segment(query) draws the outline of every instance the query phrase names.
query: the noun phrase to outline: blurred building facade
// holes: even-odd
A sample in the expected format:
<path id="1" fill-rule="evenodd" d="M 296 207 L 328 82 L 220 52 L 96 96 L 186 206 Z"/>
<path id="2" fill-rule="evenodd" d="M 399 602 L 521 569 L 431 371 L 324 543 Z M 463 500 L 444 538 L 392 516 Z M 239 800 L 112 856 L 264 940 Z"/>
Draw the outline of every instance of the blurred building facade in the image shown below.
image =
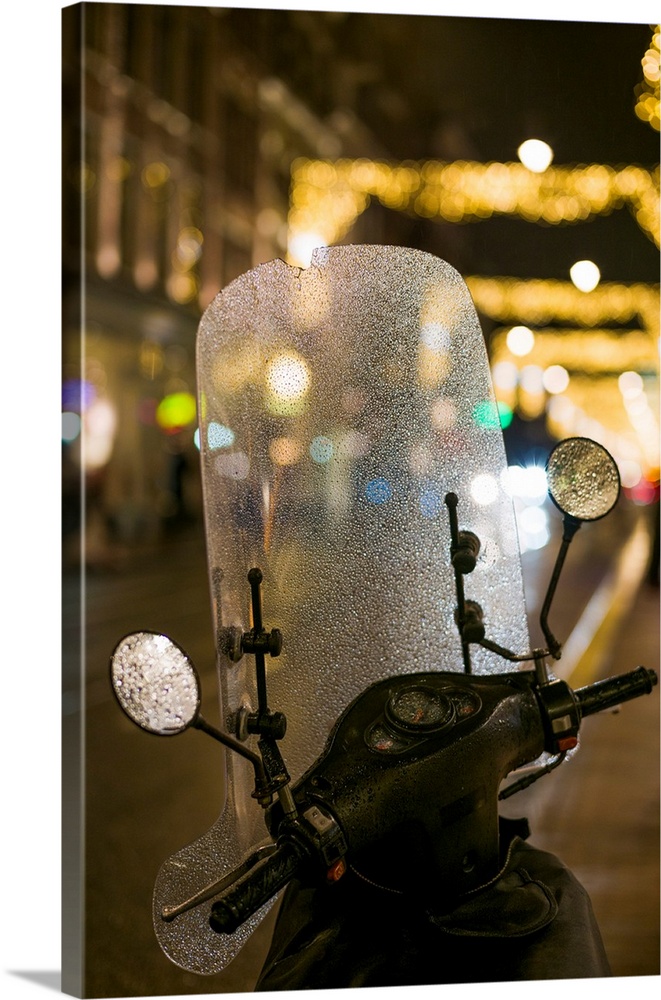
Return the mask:
<path id="1" fill-rule="evenodd" d="M 272 76 L 268 62 L 254 55 L 261 49 L 268 54 L 268 24 L 248 11 L 238 19 L 238 28 L 252 39 L 252 51 L 243 48 L 231 10 L 92 3 L 64 9 L 63 42 L 65 129 L 63 174 L 64 238 L 64 407 L 71 425 L 65 449 L 65 524 L 75 530 L 80 468 L 84 473 L 90 549 L 105 531 L 123 543 L 152 538 L 168 523 L 199 513 L 200 501 L 194 440 L 195 334 L 200 313 L 222 286 L 257 263 L 285 254 L 290 162 L 298 155 L 319 156 L 343 152 L 343 141 Z M 170 412 L 157 408 L 169 397 Z"/>
<path id="2" fill-rule="evenodd" d="M 221 288 L 254 265 L 287 254 L 293 164 L 396 160 L 405 107 L 394 86 L 380 86 L 381 114 L 400 126 L 393 131 L 394 153 L 361 118 L 360 85 L 371 76 L 369 66 L 346 51 L 345 14 L 221 8 L 86 3 L 63 10 L 63 73 L 65 124 L 63 150 L 63 344 L 65 536 L 77 539 L 82 515 L 86 521 L 88 559 L 119 543 L 128 547 L 158 538 L 165 529 L 201 515 L 201 498 L 195 432 L 195 334 L 200 314 Z M 369 212 L 355 214 L 350 231 L 351 242 L 405 243 L 429 250 L 414 214 L 390 212 L 388 200 L 372 197 Z M 503 288 L 468 283 L 497 346 L 500 325 L 524 320 L 519 306 L 490 307 Z M 456 130 L 449 129 L 430 148 L 450 154 L 471 152 Z M 460 267 L 466 227 L 444 225 L 442 246 L 455 245 Z M 393 31 L 397 23 L 383 20 L 384 30 Z M 605 325 L 599 315 L 585 324 Z"/>
<path id="3" fill-rule="evenodd" d="M 269 11 L 86 3 L 63 10 L 64 141 L 63 145 L 64 409 L 69 422 L 64 445 L 65 528 L 76 531 L 79 477 L 83 469 L 89 550 L 106 530 L 119 542 L 131 543 L 155 537 L 167 524 L 199 514 L 201 501 L 194 441 L 195 335 L 200 313 L 223 286 L 256 264 L 286 254 L 290 165 L 296 157 L 351 155 L 354 133 L 360 132 L 360 149 L 380 150 L 358 121 L 346 115 L 336 129 L 315 114 L 334 55 L 332 36 L 322 31 L 335 15 L 319 15 L 314 25 L 316 68 L 305 103 L 273 72 L 273 58 L 282 56 L 282 46 L 273 48 Z M 280 40 L 295 53 L 309 46 L 310 32 L 306 16 L 292 13 L 289 38 Z"/>

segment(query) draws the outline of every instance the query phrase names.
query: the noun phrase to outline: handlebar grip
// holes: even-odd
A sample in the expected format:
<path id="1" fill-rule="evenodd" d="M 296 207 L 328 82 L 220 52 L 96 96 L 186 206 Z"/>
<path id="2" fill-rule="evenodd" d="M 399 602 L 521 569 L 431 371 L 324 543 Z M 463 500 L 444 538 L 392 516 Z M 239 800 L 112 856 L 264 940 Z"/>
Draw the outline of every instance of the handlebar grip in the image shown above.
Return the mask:
<path id="1" fill-rule="evenodd" d="M 292 840 L 286 840 L 281 843 L 273 854 L 259 862 L 223 892 L 222 897 L 212 905 L 209 921 L 212 930 L 221 933 L 232 933 L 247 919 L 278 892 L 297 873 L 306 854 L 302 846 Z"/>
<path id="2" fill-rule="evenodd" d="M 574 694 L 579 704 L 581 717 L 596 713 L 615 706 L 623 702 L 651 692 L 653 688 L 658 682 L 657 674 L 653 670 L 640 666 L 633 671 L 600 681 L 575 690 Z"/>

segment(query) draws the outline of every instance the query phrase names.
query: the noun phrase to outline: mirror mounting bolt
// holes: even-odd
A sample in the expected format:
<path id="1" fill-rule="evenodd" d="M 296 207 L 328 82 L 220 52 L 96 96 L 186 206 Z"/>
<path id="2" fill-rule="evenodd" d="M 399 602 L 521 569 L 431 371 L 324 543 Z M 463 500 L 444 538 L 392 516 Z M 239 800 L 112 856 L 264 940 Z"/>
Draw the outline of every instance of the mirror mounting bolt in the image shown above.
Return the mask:
<path id="1" fill-rule="evenodd" d="M 463 575 L 471 573 L 475 568 L 481 545 L 479 538 L 474 532 L 466 530 L 462 530 L 458 532 L 456 545 L 452 547 L 451 556 L 451 561 L 454 568 Z"/>
<path id="2" fill-rule="evenodd" d="M 274 740 L 280 740 L 284 738 L 287 726 L 287 720 L 285 714 L 278 711 L 268 710 L 264 712 L 254 712 L 249 714 L 246 721 L 248 733 L 261 735 Z"/>
<path id="3" fill-rule="evenodd" d="M 272 657 L 277 657 L 280 653 L 282 649 L 282 634 L 279 629 L 275 628 L 268 632 L 262 630 L 258 631 L 254 629 L 243 633 L 241 644 L 242 652 L 254 654 L 257 653 L 268 654 Z"/>

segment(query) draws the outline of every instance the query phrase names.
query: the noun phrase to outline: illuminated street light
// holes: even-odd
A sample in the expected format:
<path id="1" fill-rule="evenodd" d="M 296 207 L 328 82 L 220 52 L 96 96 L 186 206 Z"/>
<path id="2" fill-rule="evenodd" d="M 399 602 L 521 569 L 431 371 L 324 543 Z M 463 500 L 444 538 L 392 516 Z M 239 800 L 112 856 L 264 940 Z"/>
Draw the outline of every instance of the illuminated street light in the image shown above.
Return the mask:
<path id="1" fill-rule="evenodd" d="M 534 334 L 527 326 L 514 326 L 509 330 L 506 340 L 507 346 L 512 354 L 522 357 L 530 353 L 534 346 Z"/>
<path id="2" fill-rule="evenodd" d="M 522 143 L 518 148 L 517 153 L 521 162 L 531 171 L 537 173 L 543 173 L 550 165 L 553 159 L 553 151 L 547 143 L 541 140 L 535 139 L 529 139 Z"/>
<path id="3" fill-rule="evenodd" d="M 547 392 L 554 394 L 559 394 L 565 392 L 569 385 L 570 379 L 568 372 L 562 365 L 550 365 L 544 372 L 543 377 L 543 385 Z"/>
<path id="4" fill-rule="evenodd" d="M 301 232 L 293 235 L 289 242 L 288 250 L 290 262 L 301 267 L 307 267 L 310 265 L 313 252 L 316 249 L 327 245 L 326 241 L 317 233 L 307 232 Z"/>
<path id="5" fill-rule="evenodd" d="M 310 382 L 310 375 L 308 367 L 304 360 L 294 352 L 280 353 L 268 363 L 266 374 L 266 378 L 269 389 L 274 395 L 283 400 L 298 400 L 307 393 Z"/>
<path id="6" fill-rule="evenodd" d="M 570 269 L 570 276 L 575 287 L 584 292 L 590 292 L 598 285 L 601 277 L 600 271 L 596 264 L 589 260 L 582 260 L 575 263 Z"/>
<path id="7" fill-rule="evenodd" d="M 289 351 L 278 354 L 267 364 L 266 371 L 267 407 L 271 412 L 281 415 L 296 416 L 305 410 L 305 399 L 310 388 L 311 378 L 309 367 L 303 358 L 297 352 Z"/>

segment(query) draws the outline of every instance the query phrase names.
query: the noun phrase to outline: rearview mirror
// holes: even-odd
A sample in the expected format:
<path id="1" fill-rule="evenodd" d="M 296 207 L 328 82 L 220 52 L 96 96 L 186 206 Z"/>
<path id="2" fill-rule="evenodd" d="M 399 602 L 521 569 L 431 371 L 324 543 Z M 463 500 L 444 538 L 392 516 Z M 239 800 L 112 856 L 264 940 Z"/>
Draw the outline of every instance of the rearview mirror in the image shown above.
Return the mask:
<path id="1" fill-rule="evenodd" d="M 165 635 L 143 631 L 128 635 L 119 642 L 112 655 L 110 664 L 112 688 L 121 707 L 129 718 L 141 728 L 158 735 L 173 735 L 184 731 L 196 721 L 200 705 L 200 689 L 196 669 L 184 651 Z"/>
<path id="2" fill-rule="evenodd" d="M 578 521 L 591 521 L 601 519 L 616 505 L 620 491 L 620 479 L 617 465 L 607 450 L 596 442 L 587 438 L 573 437 L 560 442 L 551 452 L 546 467 L 548 489 L 551 499 L 562 513 Z"/>

